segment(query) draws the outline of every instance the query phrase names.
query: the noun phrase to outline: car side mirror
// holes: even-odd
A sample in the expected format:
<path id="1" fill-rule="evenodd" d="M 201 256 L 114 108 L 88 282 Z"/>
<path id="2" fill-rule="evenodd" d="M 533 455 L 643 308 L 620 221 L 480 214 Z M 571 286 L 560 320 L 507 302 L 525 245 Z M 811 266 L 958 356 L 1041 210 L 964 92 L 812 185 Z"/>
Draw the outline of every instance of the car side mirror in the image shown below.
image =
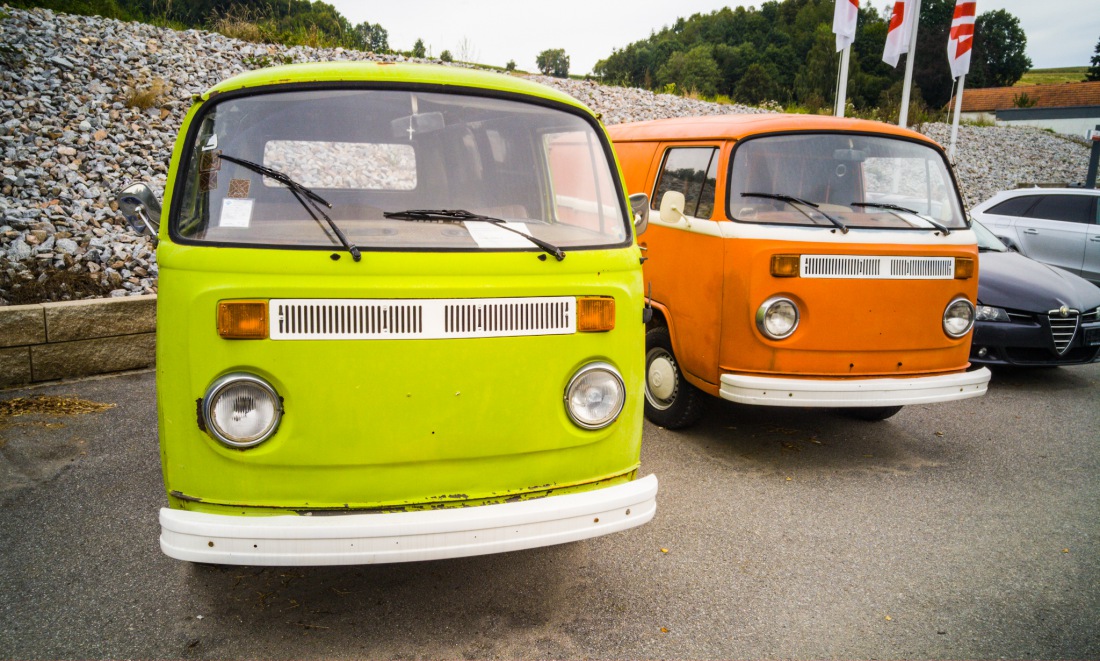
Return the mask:
<path id="1" fill-rule="evenodd" d="M 692 225 L 683 211 L 686 203 L 685 197 L 682 193 L 675 191 L 668 191 L 662 196 L 660 204 L 660 218 L 662 222 L 673 224 L 679 223 L 681 219 L 687 222 L 688 228 Z"/>
<path id="2" fill-rule="evenodd" d="M 129 225 L 135 232 L 142 233 L 147 232 L 155 239 L 158 233 L 162 209 L 152 190 L 145 183 L 134 183 L 123 188 L 116 196 L 119 210 Z"/>
<path id="3" fill-rule="evenodd" d="M 650 209 L 649 198 L 646 193 L 636 193 L 629 196 L 630 205 L 634 218 L 634 223 L 636 234 L 640 235 L 647 230 Z"/>

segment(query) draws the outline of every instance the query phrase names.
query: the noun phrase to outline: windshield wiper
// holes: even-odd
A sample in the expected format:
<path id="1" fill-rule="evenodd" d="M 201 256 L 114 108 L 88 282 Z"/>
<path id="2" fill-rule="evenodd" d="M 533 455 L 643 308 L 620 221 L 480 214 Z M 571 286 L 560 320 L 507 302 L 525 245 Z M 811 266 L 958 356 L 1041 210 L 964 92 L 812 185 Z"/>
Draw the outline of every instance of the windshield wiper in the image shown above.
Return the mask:
<path id="1" fill-rule="evenodd" d="M 853 202 L 848 206 L 863 207 L 869 207 L 880 208 L 892 211 L 898 211 L 915 215 L 946 235 L 950 234 L 950 230 L 945 226 L 932 219 L 925 216 L 914 210 L 894 204 L 886 203 L 862 202 Z"/>
<path id="2" fill-rule="evenodd" d="M 286 187 L 302 205 L 316 222 L 320 222 L 317 213 L 324 219 L 346 249 L 351 254 L 353 261 L 358 262 L 362 258 L 359 249 L 353 244 L 348 239 L 336 224 L 324 211 L 320 205 L 331 208 L 332 204 L 307 187 L 294 180 L 286 173 L 243 159 L 221 154 L 220 158 L 242 166 L 280 183 Z"/>
<path id="3" fill-rule="evenodd" d="M 741 197 L 758 197 L 786 202 L 799 211 L 811 221 L 815 219 L 808 213 L 796 205 L 799 204 L 811 207 L 844 233 L 848 233 L 848 228 L 838 219 L 826 213 L 820 209 L 818 204 L 789 195 L 769 193 L 753 192 L 742 192 Z"/>
<path id="4" fill-rule="evenodd" d="M 459 209 L 452 210 L 444 209 L 430 209 L 417 210 L 410 210 L 391 212 L 384 212 L 383 216 L 390 219 L 417 221 L 464 221 L 487 222 L 495 226 L 523 237 L 560 261 L 565 258 L 565 253 L 558 247 L 507 225 L 505 220 L 471 212 Z"/>

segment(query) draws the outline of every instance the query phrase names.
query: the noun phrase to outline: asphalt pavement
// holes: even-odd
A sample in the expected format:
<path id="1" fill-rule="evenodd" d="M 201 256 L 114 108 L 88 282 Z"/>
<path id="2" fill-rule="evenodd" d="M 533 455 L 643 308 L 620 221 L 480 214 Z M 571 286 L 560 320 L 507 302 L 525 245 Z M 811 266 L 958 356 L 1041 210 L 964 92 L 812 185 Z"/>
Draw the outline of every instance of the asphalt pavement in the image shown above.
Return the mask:
<path id="1" fill-rule="evenodd" d="M 101 411 L 0 415 L 0 656 L 7 658 L 875 658 L 1100 659 L 1100 368 L 1096 366 L 995 373 L 986 397 L 954 403 L 909 407 L 885 423 L 864 423 L 821 410 L 752 408 L 715 401 L 699 425 L 682 433 L 646 425 L 641 470 L 661 479 L 657 517 L 642 528 L 583 542 L 500 555 L 396 565 L 317 568 L 209 567 L 174 561 L 159 552 L 157 510 L 165 503 L 158 456 L 153 372 L 135 373 L 0 393 L 0 402 L 44 395 L 116 405 Z"/>

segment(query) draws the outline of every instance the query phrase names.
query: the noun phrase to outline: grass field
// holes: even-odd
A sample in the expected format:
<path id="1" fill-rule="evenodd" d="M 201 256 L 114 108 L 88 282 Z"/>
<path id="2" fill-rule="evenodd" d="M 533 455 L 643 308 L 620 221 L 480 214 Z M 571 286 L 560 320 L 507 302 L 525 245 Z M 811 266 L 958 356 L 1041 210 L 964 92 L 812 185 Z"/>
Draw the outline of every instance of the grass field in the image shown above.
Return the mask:
<path id="1" fill-rule="evenodd" d="M 1043 84 L 1054 84 L 1084 81 L 1088 66 L 1071 67 L 1040 69 L 1033 69 L 1024 74 L 1021 80 L 1017 82 L 1015 86 Z"/>

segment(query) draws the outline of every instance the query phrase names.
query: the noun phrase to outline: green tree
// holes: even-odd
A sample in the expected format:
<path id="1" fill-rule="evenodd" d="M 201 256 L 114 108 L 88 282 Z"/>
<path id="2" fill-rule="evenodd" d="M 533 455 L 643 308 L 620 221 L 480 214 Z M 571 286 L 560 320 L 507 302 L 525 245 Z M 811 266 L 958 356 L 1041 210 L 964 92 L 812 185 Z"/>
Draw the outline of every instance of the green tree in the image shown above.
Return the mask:
<path id="1" fill-rule="evenodd" d="M 547 49 L 538 54 L 536 61 L 537 68 L 545 75 L 563 78 L 568 77 L 568 72 L 570 63 L 570 59 L 563 49 Z"/>
<path id="2" fill-rule="evenodd" d="M 516 68 L 516 64 L 514 60 L 514 59 L 508 61 L 505 66 L 505 70 L 509 72 L 513 72 Z"/>
<path id="3" fill-rule="evenodd" d="M 970 73 L 967 77 L 967 85 L 977 87 L 1005 87 L 1014 85 L 1031 67 L 1031 60 L 1025 54 L 1027 41 L 1025 33 L 1021 27 L 1017 18 L 1005 10 L 996 10 L 978 15 L 975 25 L 975 34 Z"/>
<path id="4" fill-rule="evenodd" d="M 830 25 L 821 22 L 814 31 L 814 41 L 803 66 L 798 69 L 794 79 L 794 93 L 800 103 L 813 107 L 833 103 L 835 99 L 835 93 L 839 62 L 835 49 L 835 38 Z"/>
<path id="5" fill-rule="evenodd" d="M 881 60 L 885 44 L 888 26 L 886 22 L 873 7 L 865 7 L 860 9 L 856 35 L 852 47 L 847 98 L 857 109 L 868 110 L 874 108 L 882 95 L 896 79 L 900 79 L 901 73 Z"/>
<path id="6" fill-rule="evenodd" d="M 747 68 L 744 76 L 739 80 L 734 92 L 735 98 L 740 102 L 752 105 L 758 105 L 776 97 L 777 93 L 774 83 L 778 73 L 774 64 L 754 63 Z"/>
<path id="7" fill-rule="evenodd" d="M 711 54 L 711 47 L 706 45 L 698 45 L 687 53 L 675 52 L 667 63 L 657 71 L 657 83 L 663 86 L 675 84 L 677 89 L 683 92 L 697 93 L 705 97 L 714 97 L 721 79 L 721 72 Z"/>
<path id="8" fill-rule="evenodd" d="M 1099 40 L 1094 50 L 1094 54 L 1091 60 L 1091 65 L 1087 72 L 1086 81 L 1100 81 L 1100 42 Z"/>
<path id="9" fill-rule="evenodd" d="M 921 0 L 919 27 L 917 37 L 917 48 L 914 61 L 913 85 L 919 88 L 930 106 L 941 107 L 949 101 L 953 83 L 946 51 L 950 28 L 954 12 L 955 0 Z M 902 79 L 904 70 L 900 65 L 898 71 L 898 79 Z"/>
<path id="10" fill-rule="evenodd" d="M 440 54 L 439 59 L 444 62 L 453 62 L 453 56 L 449 50 L 443 50 Z"/>
<path id="11" fill-rule="evenodd" d="M 414 44 L 412 51 L 412 57 L 419 58 L 426 58 L 426 49 L 424 43 L 422 39 L 418 38 Z"/>
<path id="12" fill-rule="evenodd" d="M 379 24 L 372 24 L 364 22 L 354 27 L 354 31 L 363 49 L 369 51 L 377 53 L 388 53 L 390 49 L 388 42 L 388 31 Z"/>

